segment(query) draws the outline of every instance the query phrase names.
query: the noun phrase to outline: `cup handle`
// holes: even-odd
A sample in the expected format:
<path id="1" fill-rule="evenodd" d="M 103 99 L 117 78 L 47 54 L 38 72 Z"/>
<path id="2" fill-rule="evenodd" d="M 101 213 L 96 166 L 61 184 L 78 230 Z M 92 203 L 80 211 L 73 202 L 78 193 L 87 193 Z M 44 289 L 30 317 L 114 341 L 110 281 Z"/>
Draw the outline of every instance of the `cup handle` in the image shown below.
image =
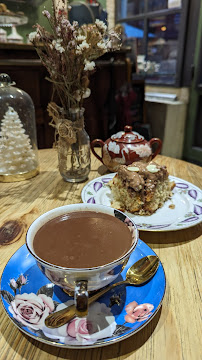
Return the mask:
<path id="1" fill-rule="evenodd" d="M 151 147 L 152 149 L 152 145 L 156 143 L 158 144 L 157 148 L 156 148 L 155 152 L 152 152 L 152 156 L 151 160 L 152 159 L 157 156 L 160 152 L 162 147 L 162 141 L 158 138 L 152 138 L 151 140 L 150 138 L 149 144 Z"/>
<path id="2" fill-rule="evenodd" d="M 76 281 L 76 284 L 74 294 L 74 298 L 76 310 L 76 315 L 80 317 L 86 316 L 88 313 L 88 292 L 87 288 L 88 282 L 85 280 Z"/>
<path id="3" fill-rule="evenodd" d="M 103 161 L 101 157 L 96 153 L 94 147 L 97 145 L 99 145 L 102 149 L 104 145 L 104 142 L 102 140 L 98 139 L 94 139 L 91 143 L 91 145 L 90 143 L 92 153 L 96 156 L 95 157 L 103 163 Z M 102 155 L 103 157 L 103 154 Z"/>

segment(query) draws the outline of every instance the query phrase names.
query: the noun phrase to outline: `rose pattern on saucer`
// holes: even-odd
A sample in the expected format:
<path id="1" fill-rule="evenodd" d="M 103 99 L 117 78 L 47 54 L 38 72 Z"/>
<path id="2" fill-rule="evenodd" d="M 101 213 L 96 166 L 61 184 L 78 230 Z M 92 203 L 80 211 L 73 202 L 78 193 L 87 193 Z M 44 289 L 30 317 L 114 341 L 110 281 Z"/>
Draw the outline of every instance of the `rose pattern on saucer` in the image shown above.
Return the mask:
<path id="1" fill-rule="evenodd" d="M 138 305 L 138 304 L 135 300 L 127 305 L 125 309 L 127 314 L 125 316 L 125 321 L 129 323 L 131 323 L 140 322 L 147 319 L 152 313 L 151 311 L 153 310 L 154 306 L 151 304 L 147 303 Z"/>
<path id="2" fill-rule="evenodd" d="M 81 318 L 76 317 L 68 323 L 56 329 L 52 329 L 45 327 L 43 329 L 44 334 L 48 337 L 66 344 L 70 344 L 74 345 L 78 344 L 83 345 L 93 344 L 99 340 L 113 336 L 115 330 L 117 325 L 114 317 L 110 309 L 103 303 L 94 302 L 89 308 L 89 313 L 87 317 Z M 73 300 L 69 300 L 64 304 L 60 304 L 56 310 L 60 310 L 64 308 L 73 304 L 74 302 Z"/>
<path id="3" fill-rule="evenodd" d="M 22 325 L 27 326 L 35 330 L 43 329 L 45 318 L 53 311 L 55 307 L 52 299 L 44 294 L 37 295 L 33 293 L 28 294 L 24 293 L 25 294 L 16 295 L 14 299 L 9 306 L 9 310 L 15 319 L 21 323 Z"/>
<path id="4" fill-rule="evenodd" d="M 130 323 L 146 321 L 152 314 L 154 307 L 152 304 L 139 304 L 135 301 L 131 302 L 124 307 L 125 315 L 123 324 L 118 324 L 115 319 L 112 308 L 114 303 L 111 301 L 111 308 L 104 303 L 95 302 L 90 305 L 87 317 L 80 318 L 76 317 L 66 324 L 58 328 L 52 329 L 45 326 L 45 319 L 49 314 L 74 304 L 74 300 L 69 300 L 63 303 L 59 303 L 53 300 L 54 288 L 54 284 L 48 284 L 41 287 L 36 293 L 21 293 L 22 286 L 28 284 L 28 275 L 21 274 L 17 280 L 11 278 L 9 285 L 14 295 L 6 290 L 0 290 L 1 295 L 9 305 L 8 310 L 12 319 L 20 329 L 26 328 L 31 332 L 35 334 L 42 339 L 51 340 L 57 343 L 71 345 L 90 345 L 95 343 L 99 343 L 99 340 L 115 337 L 125 333 L 126 329 L 130 331 Z"/>
<path id="5" fill-rule="evenodd" d="M 15 295 L 18 289 L 19 293 L 21 293 L 21 289 L 23 285 L 26 285 L 27 281 L 27 276 L 25 277 L 22 273 L 17 279 L 16 281 L 13 277 L 10 281 L 10 285 L 11 289 L 14 291 Z"/>

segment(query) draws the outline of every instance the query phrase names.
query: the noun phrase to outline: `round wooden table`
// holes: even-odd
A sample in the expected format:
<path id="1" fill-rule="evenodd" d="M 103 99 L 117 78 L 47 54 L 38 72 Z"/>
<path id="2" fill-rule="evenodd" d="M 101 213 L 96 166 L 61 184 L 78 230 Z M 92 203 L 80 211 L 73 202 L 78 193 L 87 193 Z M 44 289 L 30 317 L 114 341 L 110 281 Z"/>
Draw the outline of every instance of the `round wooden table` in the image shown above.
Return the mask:
<path id="1" fill-rule="evenodd" d="M 154 318 L 139 332 L 124 340 L 114 344 L 98 348 L 78 350 L 56 347 L 42 343 L 22 333 L 12 322 L 8 317 L 1 303 L 0 306 L 0 321 L 1 325 L 0 356 L 1 360 L 35 359 L 40 360 L 66 359 L 73 360 L 116 360 L 171 360 L 199 360 L 201 356 L 201 334 L 200 311 L 201 307 L 200 290 L 201 282 L 200 273 L 202 230 L 202 223 L 189 228 L 176 231 L 158 232 L 140 231 L 140 238 L 150 246 L 158 255 L 163 265 L 166 276 L 166 291 L 162 306 Z M 43 213 L 53 208 L 67 204 L 82 202 L 81 197 L 81 191 L 88 181 L 107 173 L 107 169 L 92 155 L 91 171 L 88 179 L 85 183 L 75 184 L 64 182 L 59 173 L 57 166 L 57 155 L 56 150 L 51 149 L 39 150 L 40 174 L 29 180 L 12 183 L 0 183 L 0 274 L 10 258 L 25 242 L 25 237 L 27 229 L 36 218 Z M 183 161 L 159 155 L 154 159 L 157 163 L 166 165 L 170 175 L 176 176 L 192 183 L 202 189 L 202 167 Z"/>

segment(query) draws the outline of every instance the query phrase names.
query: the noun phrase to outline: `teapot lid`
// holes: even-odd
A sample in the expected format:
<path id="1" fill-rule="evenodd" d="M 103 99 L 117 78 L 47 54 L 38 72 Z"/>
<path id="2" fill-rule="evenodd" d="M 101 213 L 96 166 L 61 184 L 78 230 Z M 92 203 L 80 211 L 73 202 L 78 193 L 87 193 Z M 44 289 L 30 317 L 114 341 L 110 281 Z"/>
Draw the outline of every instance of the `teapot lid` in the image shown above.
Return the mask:
<path id="1" fill-rule="evenodd" d="M 127 125 L 124 127 L 124 131 L 120 131 L 117 133 L 111 136 L 111 138 L 113 141 L 125 143 L 135 143 L 140 142 L 144 140 L 144 137 L 138 133 L 134 131 L 132 131 L 132 126 Z"/>

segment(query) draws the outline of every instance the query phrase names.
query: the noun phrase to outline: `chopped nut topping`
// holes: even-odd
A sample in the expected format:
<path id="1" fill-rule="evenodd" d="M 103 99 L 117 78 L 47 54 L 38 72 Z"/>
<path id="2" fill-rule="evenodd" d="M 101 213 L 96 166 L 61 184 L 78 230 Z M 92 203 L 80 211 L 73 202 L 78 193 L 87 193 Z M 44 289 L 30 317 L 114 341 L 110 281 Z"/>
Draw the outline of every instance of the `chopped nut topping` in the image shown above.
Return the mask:
<path id="1" fill-rule="evenodd" d="M 135 166 L 132 166 L 127 168 L 129 171 L 133 171 L 138 172 L 139 170 L 139 168 Z"/>
<path id="2" fill-rule="evenodd" d="M 146 167 L 149 172 L 154 173 L 158 172 L 160 169 L 159 169 L 155 166 L 157 165 L 151 164 Z"/>

